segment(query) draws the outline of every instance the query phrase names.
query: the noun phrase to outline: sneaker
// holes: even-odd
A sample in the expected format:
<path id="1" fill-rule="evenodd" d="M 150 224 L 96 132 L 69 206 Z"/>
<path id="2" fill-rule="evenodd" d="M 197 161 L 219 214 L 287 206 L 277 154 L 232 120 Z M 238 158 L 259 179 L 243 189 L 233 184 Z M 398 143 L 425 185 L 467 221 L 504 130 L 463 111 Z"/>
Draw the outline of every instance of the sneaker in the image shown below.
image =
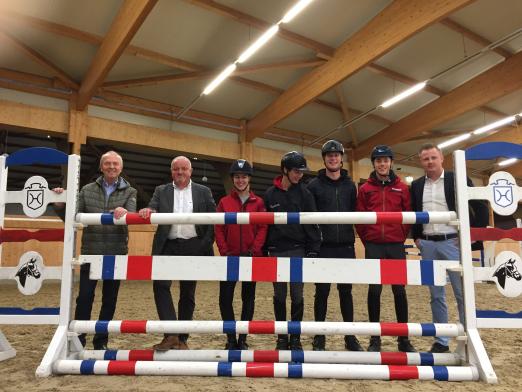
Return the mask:
<path id="1" fill-rule="evenodd" d="M 449 347 L 438 342 L 434 342 L 429 352 L 432 353 L 444 353 L 449 352 Z"/>
<path id="2" fill-rule="evenodd" d="M 370 343 L 367 350 L 369 352 L 380 352 L 381 350 L 381 340 L 379 336 L 372 336 L 370 339 Z"/>
<path id="3" fill-rule="evenodd" d="M 289 345 L 288 336 L 286 335 L 282 335 L 278 337 L 276 344 L 276 350 L 287 350 L 289 349 Z"/>
<path id="4" fill-rule="evenodd" d="M 398 340 L 398 350 L 402 352 L 416 352 L 415 348 L 413 347 L 411 343 L 407 337 L 399 337 Z"/>
<path id="5" fill-rule="evenodd" d="M 315 335 L 312 343 L 313 351 L 325 351 L 325 336 L 323 335 Z"/>
<path id="6" fill-rule="evenodd" d="M 345 348 L 350 351 L 364 351 L 358 340 L 355 336 L 351 335 L 347 335 L 346 337 L 345 335 Z"/>
<path id="7" fill-rule="evenodd" d="M 303 350 L 302 345 L 300 339 L 300 335 L 291 335 L 290 338 L 290 342 L 289 346 L 290 350 L 301 351 Z"/>

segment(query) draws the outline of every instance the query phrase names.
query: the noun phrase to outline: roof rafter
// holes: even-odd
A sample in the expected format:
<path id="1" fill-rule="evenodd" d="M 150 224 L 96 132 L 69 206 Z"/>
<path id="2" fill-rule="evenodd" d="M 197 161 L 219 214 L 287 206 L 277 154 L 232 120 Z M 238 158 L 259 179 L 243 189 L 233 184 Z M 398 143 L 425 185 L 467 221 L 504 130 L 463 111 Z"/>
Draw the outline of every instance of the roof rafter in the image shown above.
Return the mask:
<path id="1" fill-rule="evenodd" d="M 315 98 L 367 65 L 413 35 L 418 32 L 471 2 L 471 0 L 458 0 L 421 2 L 410 0 L 396 0 L 388 6 L 357 32 L 348 39 L 335 51 L 335 55 L 327 63 L 304 76 L 283 94 L 251 120 L 248 124 L 248 139 L 253 140 L 264 132 L 268 128 L 287 117 Z"/>
<path id="2" fill-rule="evenodd" d="M 133 79 L 105 82 L 102 87 L 115 87 L 119 88 L 136 87 L 151 85 L 155 85 L 166 82 L 173 82 L 187 80 L 194 80 L 212 78 L 216 72 L 215 70 L 208 70 L 206 71 L 180 73 L 167 75 L 155 76 Z M 319 59 L 304 59 L 300 60 L 293 60 L 273 63 L 261 64 L 249 66 L 242 66 L 237 68 L 232 75 L 239 76 L 266 70 L 281 69 L 293 69 L 315 67 L 323 64 L 326 61 Z"/>
<path id="3" fill-rule="evenodd" d="M 422 132 L 430 129 L 437 125 L 449 120 L 489 102 L 522 88 L 522 51 L 479 75 L 434 101 L 428 104 L 362 142 L 354 154 L 358 160 L 368 154 L 373 146 L 384 140 L 391 145 L 406 141 Z"/>
<path id="4" fill-rule="evenodd" d="M 0 41 L 2 40 L 6 42 L 7 44 L 12 46 L 21 51 L 33 60 L 42 66 L 48 71 L 70 88 L 78 91 L 79 85 L 73 79 L 57 66 L 43 56 L 35 50 L 5 31 L 0 30 Z"/>
<path id="5" fill-rule="evenodd" d="M 216 2 L 212 0 L 184 0 L 189 3 L 206 9 L 226 17 L 231 18 L 239 22 L 256 28 L 260 30 L 265 30 L 272 26 L 272 23 L 270 23 L 235 9 Z M 280 38 L 293 42 L 299 45 L 315 51 L 318 56 L 327 59 L 331 58 L 333 56 L 335 49 L 316 41 L 290 31 L 284 28 L 280 28 L 277 34 Z"/>
<path id="6" fill-rule="evenodd" d="M 135 34 L 157 2 L 157 0 L 127 0 L 121 7 L 108 32 L 92 61 L 79 90 L 77 103 L 78 109 L 83 110 L 105 78 Z"/>

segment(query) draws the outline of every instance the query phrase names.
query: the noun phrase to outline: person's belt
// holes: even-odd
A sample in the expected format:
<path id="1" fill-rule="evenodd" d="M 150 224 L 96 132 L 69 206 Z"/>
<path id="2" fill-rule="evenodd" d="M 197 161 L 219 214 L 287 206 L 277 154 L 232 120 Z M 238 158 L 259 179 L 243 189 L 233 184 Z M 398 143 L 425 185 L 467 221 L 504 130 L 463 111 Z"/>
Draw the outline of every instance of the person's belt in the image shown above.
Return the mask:
<path id="1" fill-rule="evenodd" d="M 193 237 L 188 239 L 178 238 L 172 239 L 168 239 L 168 241 L 176 242 L 181 243 L 179 242 L 184 242 L 191 241 L 198 238 L 199 237 Z"/>
<path id="2" fill-rule="evenodd" d="M 422 239 L 430 241 L 434 241 L 436 242 L 448 240 L 459 237 L 457 233 L 451 233 L 449 234 L 441 234 L 427 235 L 423 235 Z"/>

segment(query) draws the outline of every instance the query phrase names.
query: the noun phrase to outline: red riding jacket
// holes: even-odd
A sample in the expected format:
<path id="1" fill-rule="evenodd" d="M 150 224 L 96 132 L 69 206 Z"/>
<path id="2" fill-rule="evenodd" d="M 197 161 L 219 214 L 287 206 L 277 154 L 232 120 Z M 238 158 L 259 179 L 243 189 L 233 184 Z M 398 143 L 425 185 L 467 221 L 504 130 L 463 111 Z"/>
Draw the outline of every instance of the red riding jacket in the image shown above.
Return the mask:
<path id="1" fill-rule="evenodd" d="M 237 256 L 250 254 L 254 256 L 263 256 L 262 250 L 267 234 L 267 225 L 261 224 L 240 225 L 238 224 L 229 224 L 227 225 L 215 225 L 215 237 L 218 248 L 221 255 L 232 255 Z M 230 194 L 220 199 L 216 212 L 265 212 L 266 210 L 263 199 L 250 192 L 249 198 L 243 204 L 236 191 L 232 190 Z"/>
<path id="2" fill-rule="evenodd" d="M 368 180 L 360 187 L 357 199 L 356 207 L 356 211 L 385 212 L 392 212 L 411 211 L 411 205 L 409 189 L 391 170 L 389 181 L 384 182 L 379 180 L 373 171 Z M 368 224 L 364 225 L 356 225 L 356 229 L 362 242 L 386 243 L 391 242 L 403 242 L 405 241 L 411 225 L 395 224 Z"/>

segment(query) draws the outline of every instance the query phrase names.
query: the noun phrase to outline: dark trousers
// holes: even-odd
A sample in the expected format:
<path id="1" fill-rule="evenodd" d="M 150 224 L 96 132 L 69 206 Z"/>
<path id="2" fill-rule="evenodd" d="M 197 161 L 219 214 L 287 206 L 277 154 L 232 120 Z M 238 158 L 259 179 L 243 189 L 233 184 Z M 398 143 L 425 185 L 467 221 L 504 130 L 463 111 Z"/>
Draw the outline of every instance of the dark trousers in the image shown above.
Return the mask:
<path id="1" fill-rule="evenodd" d="M 172 298 L 171 290 L 172 280 L 155 280 L 153 283 L 154 298 L 158 315 L 160 320 L 177 320 L 176 313 Z M 195 307 L 195 299 L 196 281 L 179 281 L 180 293 L 178 304 L 179 320 L 192 320 Z M 167 240 L 161 255 L 196 255 L 201 254 L 200 242 L 198 238 L 194 238 L 186 240 Z M 179 334 L 180 340 L 185 341 L 188 339 L 188 334 Z M 167 336 L 176 334 L 164 334 Z"/>
<path id="2" fill-rule="evenodd" d="M 329 283 L 315 283 L 314 314 L 315 321 L 325 321 L 327 312 L 328 300 L 331 284 Z M 352 286 L 351 284 L 337 284 L 337 288 L 339 292 L 340 305 L 343 321 L 348 322 L 353 322 L 353 309 Z M 322 245 L 319 255 L 320 258 L 355 258 L 355 251 L 353 245 L 326 246 Z"/>
<path id="3" fill-rule="evenodd" d="M 233 300 L 236 282 L 222 281 L 220 283 L 219 304 L 222 320 L 227 321 L 231 321 L 235 320 L 235 316 L 233 306 Z M 243 282 L 241 292 L 242 303 L 241 320 L 251 321 L 253 318 L 255 303 L 255 298 L 256 282 Z"/>
<path id="4" fill-rule="evenodd" d="M 273 282 L 274 292 L 274 312 L 276 321 L 287 321 L 286 302 L 288 287 L 288 283 L 284 282 Z M 297 282 L 295 283 L 289 283 L 290 288 L 291 308 L 291 321 L 302 321 L 304 312 L 304 307 L 303 292 L 304 284 Z M 296 248 L 285 251 L 270 251 L 270 256 L 281 257 L 305 257 L 305 250 L 302 248 Z"/>
<path id="5" fill-rule="evenodd" d="M 365 243 L 365 257 L 369 259 L 405 259 L 406 257 L 403 243 L 368 243 Z M 394 297 L 395 309 L 397 321 L 403 323 L 408 322 L 408 306 L 406 293 L 404 285 L 392 285 L 392 290 Z M 380 299 L 382 291 L 382 285 L 374 284 L 370 284 L 368 294 L 368 313 L 370 322 L 380 322 Z"/>
<path id="6" fill-rule="evenodd" d="M 89 279 L 90 264 L 83 264 L 80 268 L 80 277 L 79 292 L 76 299 L 75 320 L 90 320 L 91 316 L 92 308 L 95 296 L 95 291 L 98 281 Z M 102 291 L 102 303 L 98 320 L 112 320 L 115 312 L 118 293 L 120 285 L 120 280 L 104 280 Z M 96 333 L 93 339 L 93 345 L 107 344 L 108 340 L 108 333 Z M 79 339 L 84 347 L 86 343 L 86 334 L 80 334 Z"/>

